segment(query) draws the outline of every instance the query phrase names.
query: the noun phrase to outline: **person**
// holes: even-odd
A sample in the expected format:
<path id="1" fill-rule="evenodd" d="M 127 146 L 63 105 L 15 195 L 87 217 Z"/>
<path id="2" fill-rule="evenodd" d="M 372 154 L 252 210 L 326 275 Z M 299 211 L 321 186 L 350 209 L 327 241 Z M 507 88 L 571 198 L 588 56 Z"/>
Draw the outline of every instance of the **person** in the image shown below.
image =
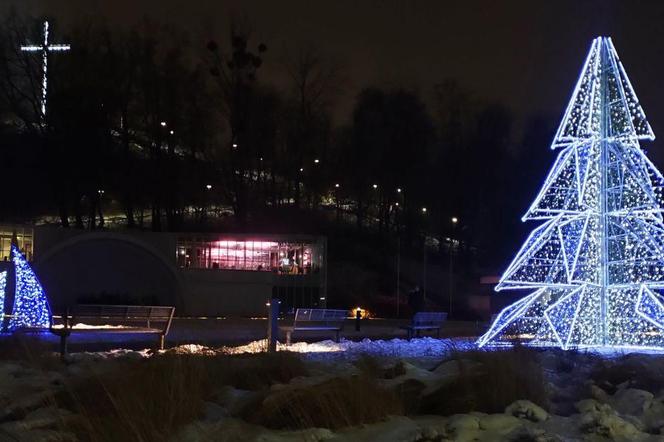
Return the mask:
<path id="1" fill-rule="evenodd" d="M 409 293 L 408 302 L 412 312 L 416 313 L 424 310 L 424 298 L 423 293 L 420 289 L 420 287 L 416 285 Z"/>

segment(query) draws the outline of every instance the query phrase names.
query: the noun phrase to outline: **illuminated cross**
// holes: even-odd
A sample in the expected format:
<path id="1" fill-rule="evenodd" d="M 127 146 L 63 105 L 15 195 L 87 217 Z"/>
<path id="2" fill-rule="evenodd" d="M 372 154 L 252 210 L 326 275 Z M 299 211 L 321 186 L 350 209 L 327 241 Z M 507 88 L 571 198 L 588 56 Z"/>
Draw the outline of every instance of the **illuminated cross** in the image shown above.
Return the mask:
<path id="1" fill-rule="evenodd" d="M 46 113 L 47 89 L 47 73 L 48 51 L 66 51 L 70 50 L 70 44 L 53 44 L 49 45 L 48 41 L 49 31 L 49 25 L 48 21 L 44 21 L 43 36 L 43 45 L 27 45 L 21 46 L 21 50 L 31 52 L 41 51 L 42 55 L 42 87 L 41 110 L 42 117 L 45 117 Z"/>

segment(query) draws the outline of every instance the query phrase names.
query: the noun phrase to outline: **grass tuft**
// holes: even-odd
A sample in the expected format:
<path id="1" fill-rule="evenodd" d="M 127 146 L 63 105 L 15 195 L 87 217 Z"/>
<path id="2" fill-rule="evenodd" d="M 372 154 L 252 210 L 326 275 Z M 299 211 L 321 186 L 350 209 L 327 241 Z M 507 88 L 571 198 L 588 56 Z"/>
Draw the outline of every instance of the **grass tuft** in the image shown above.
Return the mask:
<path id="1" fill-rule="evenodd" d="M 46 370 L 60 368 L 59 356 L 54 351 L 53 345 L 51 345 L 38 336 L 19 333 L 15 333 L 10 335 L 0 337 L 0 354 L 4 360 L 24 362 L 31 366 Z"/>
<path id="2" fill-rule="evenodd" d="M 362 375 L 343 378 L 334 378 L 319 384 L 300 388 L 286 389 L 271 394 L 257 407 L 253 407 L 244 414 L 248 421 L 275 429 L 302 429 L 314 427 L 328 428 L 333 430 L 356 425 L 377 422 L 391 415 L 403 414 L 404 410 L 402 403 L 395 394 L 378 386 L 374 380 Z"/>
<path id="3" fill-rule="evenodd" d="M 611 394 L 614 393 L 619 385 L 624 384 L 629 387 L 647 390 L 656 394 L 664 390 L 664 360 L 660 357 L 635 354 L 633 355 L 628 355 L 615 359 L 597 359 L 592 371 L 591 378 L 598 385 Z"/>
<path id="4" fill-rule="evenodd" d="M 193 420 L 201 414 L 206 391 L 205 386 L 207 375 L 202 359 L 177 356 L 151 358 L 143 361 L 119 362 L 118 369 L 92 377 L 74 385 L 69 385 L 63 396 L 64 403 L 79 414 L 80 418 L 74 424 L 73 429 L 81 439 L 93 441 L 135 440 L 140 441 L 165 440 L 180 426 Z"/>
<path id="5" fill-rule="evenodd" d="M 489 351 L 473 351 L 453 354 L 452 359 L 458 364 L 459 376 L 455 381 L 445 385 L 431 394 L 423 398 L 420 404 L 419 413 L 448 415 L 476 411 L 490 413 L 503 412 L 506 406 L 520 399 L 528 399 L 546 409 L 549 409 L 549 397 L 545 385 L 543 370 L 538 360 L 537 350 L 521 347 L 514 347 L 510 349 Z"/>
<path id="6" fill-rule="evenodd" d="M 98 441 L 110 441 L 125 440 L 148 441 L 166 440 L 180 427 L 202 416 L 205 401 L 212 400 L 214 395 L 224 385 L 250 390 L 263 390 L 276 383 L 285 383 L 294 377 L 306 375 L 304 364 L 297 355 L 282 352 L 274 354 L 262 354 L 227 356 L 208 356 L 167 354 L 143 360 L 119 360 L 114 368 L 73 384 L 69 384 L 59 398 L 61 405 L 81 415 L 67 430 L 73 430 L 81 440 Z"/>

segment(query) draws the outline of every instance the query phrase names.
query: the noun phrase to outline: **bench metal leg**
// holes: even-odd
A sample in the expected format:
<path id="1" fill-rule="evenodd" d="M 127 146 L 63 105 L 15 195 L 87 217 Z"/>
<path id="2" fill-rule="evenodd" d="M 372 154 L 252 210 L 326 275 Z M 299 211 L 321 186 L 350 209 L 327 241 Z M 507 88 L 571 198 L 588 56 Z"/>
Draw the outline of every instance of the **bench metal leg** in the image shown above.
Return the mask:
<path id="1" fill-rule="evenodd" d="M 161 334 L 159 340 L 159 348 L 160 350 L 164 350 L 165 346 L 165 335 Z"/>
<path id="2" fill-rule="evenodd" d="M 286 344 L 289 345 L 291 344 L 291 337 L 292 331 L 288 330 L 287 332 L 286 330 Z"/>
<path id="3" fill-rule="evenodd" d="M 60 335 L 60 357 L 63 362 L 65 363 L 68 350 L 67 345 L 67 334 L 64 334 Z"/>

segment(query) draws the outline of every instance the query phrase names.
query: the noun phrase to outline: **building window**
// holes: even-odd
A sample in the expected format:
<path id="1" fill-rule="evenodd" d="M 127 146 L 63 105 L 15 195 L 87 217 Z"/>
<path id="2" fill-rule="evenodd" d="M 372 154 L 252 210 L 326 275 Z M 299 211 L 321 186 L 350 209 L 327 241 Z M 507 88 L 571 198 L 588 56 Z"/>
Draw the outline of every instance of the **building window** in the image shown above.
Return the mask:
<path id="1" fill-rule="evenodd" d="M 258 240 L 235 240 L 227 239 L 213 240 L 189 237 L 187 238 L 178 238 L 176 255 L 178 266 L 183 268 L 264 271 L 275 272 L 281 274 L 306 274 L 318 272 L 322 259 L 322 248 L 320 244 L 315 242 L 285 242 Z"/>
<path id="2" fill-rule="evenodd" d="M 3 261 L 10 261 L 12 239 L 15 237 L 18 247 L 29 262 L 33 260 L 33 229 L 20 226 L 0 225 L 0 259 Z"/>

